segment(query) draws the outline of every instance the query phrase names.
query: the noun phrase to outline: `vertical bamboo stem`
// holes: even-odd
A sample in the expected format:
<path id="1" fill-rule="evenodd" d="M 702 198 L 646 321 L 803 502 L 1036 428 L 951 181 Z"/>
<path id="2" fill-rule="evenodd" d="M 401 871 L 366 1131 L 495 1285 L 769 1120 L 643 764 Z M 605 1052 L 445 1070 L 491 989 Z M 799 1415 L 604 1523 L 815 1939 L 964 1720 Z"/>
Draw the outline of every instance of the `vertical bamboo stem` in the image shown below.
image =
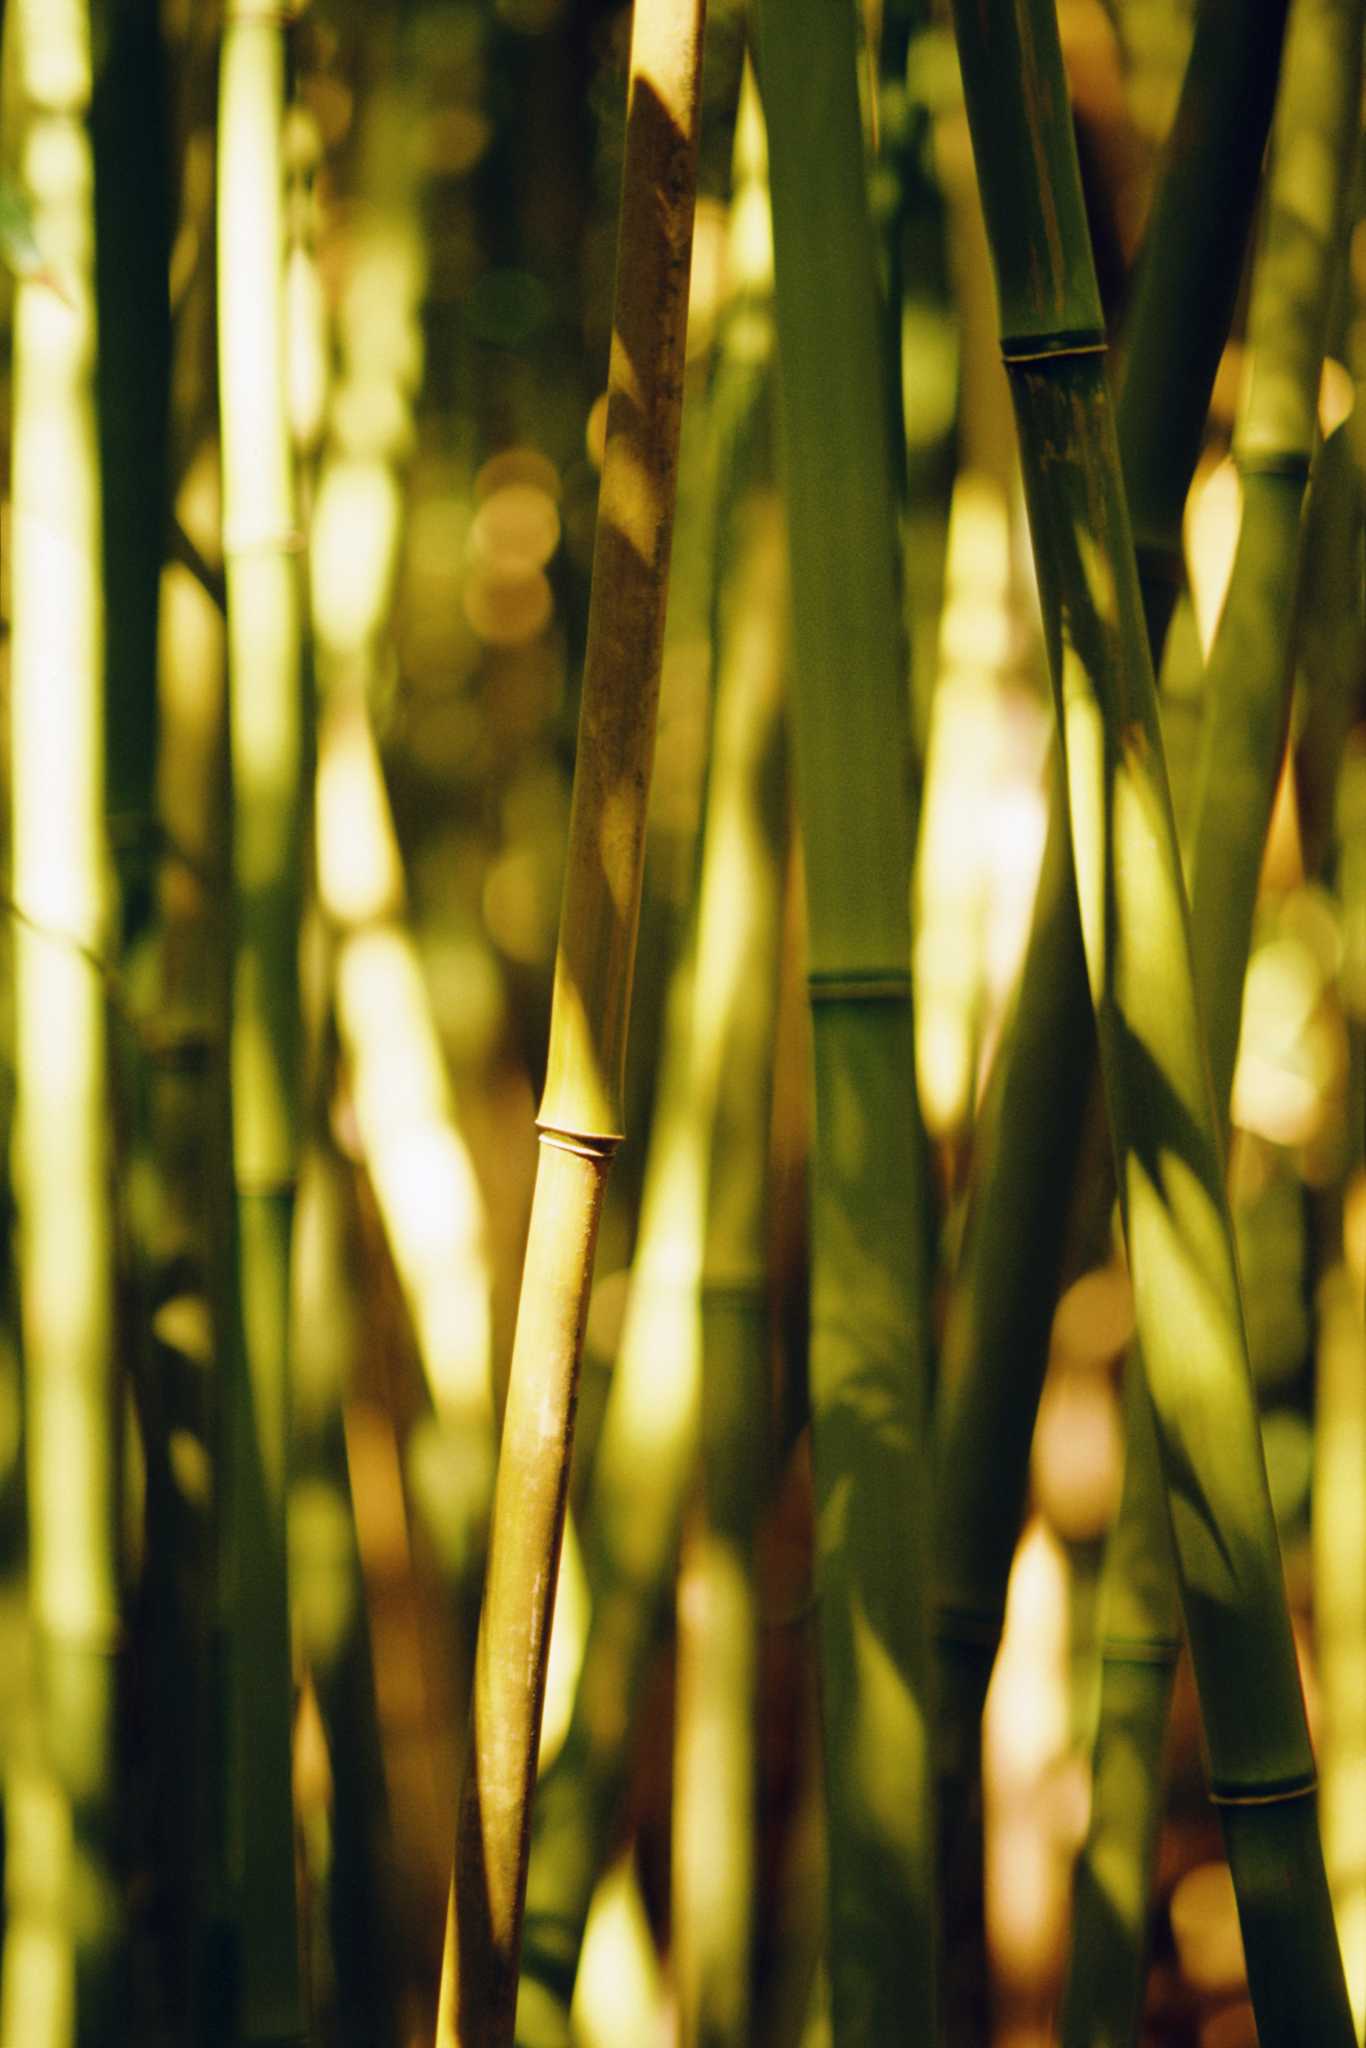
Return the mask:
<path id="1" fill-rule="evenodd" d="M 240 1321 L 226 1400 L 227 1532 L 234 1556 L 234 1754 L 229 1825 L 236 1830 L 241 1880 L 241 2031 L 250 2042 L 297 2042 L 304 2028 L 295 1901 L 291 1753 L 292 1690 L 286 1540 L 290 1255 L 299 1127 L 299 1007 L 297 944 L 303 824 L 304 731 L 298 562 L 292 455 L 285 400 L 283 175 L 284 25 L 278 9 L 259 0 L 232 0 L 225 13 L 220 70 L 219 161 L 219 332 L 233 826 L 234 979 L 231 1036 L 231 1086 Z"/>
<path id="2" fill-rule="evenodd" d="M 607 425 L 565 888 L 556 964 L 547 1081 L 539 1116 L 541 1143 L 494 1503 L 437 2024 L 440 2047 L 503 2048 L 514 2024 L 529 1823 L 583 1330 L 603 1188 L 621 1134 L 623 1069 L 641 888 L 646 803 L 651 769 L 676 480 L 696 166 L 702 19 L 700 1 L 637 0 L 633 23 Z"/>
<path id="3" fill-rule="evenodd" d="M 887 438 L 880 318 L 856 80 L 855 15 L 851 5 L 759 3 L 758 66 L 769 137 L 783 431 L 794 609 L 794 725 L 798 804 L 806 861 L 815 1093 L 812 1205 L 811 1387 L 828 1830 L 831 2006 L 836 2037 L 847 2043 L 894 2040 L 912 2011 L 928 2037 L 937 2027 L 928 1610 L 930 1341 L 928 1176 L 916 1094 L 909 968 L 912 818 L 908 691 L 897 574 L 898 533 Z"/>
<path id="4" fill-rule="evenodd" d="M 25 0 L 16 23 L 28 119 L 22 157 L 37 230 L 68 297 L 35 282 L 20 284 L 15 321 L 11 703 L 13 885 L 15 897 L 15 1157 L 29 1520 L 29 1600 L 34 1636 L 39 1753 L 32 1777 L 15 1775 L 1 2030 L 7 2048 L 64 2048 L 118 2038 L 125 2010 L 117 1865 L 116 1700 L 121 1611 L 118 1529 L 120 1452 L 107 1079 L 107 994 L 103 972 L 110 908 L 105 819 L 100 485 L 96 435 L 90 17 L 83 0 Z"/>
<path id="5" fill-rule="evenodd" d="M 1258 2024 L 1265 2045 L 1354 2039 L 1312 1807 L 1313 1767 L 1257 1425 L 1213 1094 L 1197 1010 L 1188 921 L 1140 598 L 1103 363 L 1103 332 L 1051 0 L 1003 0 L 980 11 L 962 3 L 954 11 L 969 112 L 993 249 L 1069 797 L 1083 939 L 1097 1020 L 1139 1330 L 1158 1427 L 1185 1613 L 1201 1702 L 1213 1786 L 1234 1867 Z"/>
<path id="6" fill-rule="evenodd" d="M 1235 427 L 1234 448 L 1244 472 L 1243 520 L 1230 585 L 1206 672 L 1207 713 L 1191 859 L 1191 922 L 1196 995 L 1207 1028 L 1214 1103 L 1222 1132 L 1227 1121 L 1256 891 L 1289 717 L 1296 623 L 1303 575 L 1302 500 L 1316 433 L 1317 392 L 1357 131 L 1362 32 L 1360 9 L 1336 0 L 1297 0 L 1290 23 L 1274 133 L 1268 204 L 1249 316 L 1250 367 Z M 1161 1809 L 1159 1764 L 1180 1632 L 1155 1437 L 1133 1354 L 1126 1399 L 1129 1444 L 1124 1493 L 1104 1572 L 1102 1686 L 1091 1825 L 1078 1868 L 1073 1958 L 1063 2012 L 1063 2039 L 1068 2044 L 1097 2041 L 1134 2020 L 1140 1991 L 1148 1896 Z"/>

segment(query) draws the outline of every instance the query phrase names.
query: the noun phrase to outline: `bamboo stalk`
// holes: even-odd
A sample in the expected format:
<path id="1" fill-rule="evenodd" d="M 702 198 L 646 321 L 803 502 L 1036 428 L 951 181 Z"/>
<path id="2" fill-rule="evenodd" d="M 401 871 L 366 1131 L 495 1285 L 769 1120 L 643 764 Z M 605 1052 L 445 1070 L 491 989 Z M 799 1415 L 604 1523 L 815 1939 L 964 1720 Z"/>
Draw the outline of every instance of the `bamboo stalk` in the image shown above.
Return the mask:
<path id="1" fill-rule="evenodd" d="M 1103 357 L 1103 333 L 1052 5 L 1001 2 L 979 13 L 962 4 L 954 11 L 969 113 L 994 255 L 1069 798 L 1083 938 L 1097 1021 L 1139 1331 L 1158 1428 L 1187 1628 L 1199 1688 L 1212 1783 L 1235 1876 L 1254 2003 L 1264 2044 L 1354 2040 L 1312 1804 L 1313 1768 L 1257 1423 L 1212 1088 L 1196 1004 L 1188 919 Z"/>
<path id="2" fill-rule="evenodd" d="M 1209 398 L 1240 285 L 1280 67 L 1289 0 L 1203 0 L 1144 243 L 1129 321 L 1117 429 L 1154 668 L 1158 668 L 1174 601 L 1184 581 L 1182 521 L 1187 493 L 1202 443 Z"/>
<path id="3" fill-rule="evenodd" d="M 757 491 L 739 509 L 751 530 L 737 541 L 742 567 L 731 592 L 730 657 L 719 679 L 698 912 L 699 936 L 691 1029 L 692 1100 L 707 1107 L 698 1293 L 701 1376 L 701 1481 L 680 1579 L 675 1768 L 673 1920 L 677 1950 L 681 2042 L 716 2044 L 748 2041 L 754 1897 L 758 1608 L 753 1547 L 769 1469 L 769 1330 L 766 1259 L 768 1135 L 779 955 L 783 796 L 777 619 L 783 598 L 782 532 L 775 503 Z"/>
<path id="4" fill-rule="evenodd" d="M 303 823 L 304 723 L 295 498 L 285 393 L 283 163 L 284 25 L 278 10 L 257 0 L 232 0 L 225 12 L 219 83 L 219 337 L 233 830 L 234 978 L 231 1035 L 231 1095 L 239 1294 L 225 1418 L 233 1644 L 233 1743 L 229 1816 L 241 1881 L 240 2029 L 247 2042 L 297 2042 L 304 2031 L 295 1895 L 291 1755 L 292 1688 L 286 1541 L 290 1255 L 300 1116 L 297 944 Z"/>
<path id="5" fill-rule="evenodd" d="M 743 1008 L 759 1041 L 767 1036 L 756 1018 L 779 945 L 777 909 L 766 911 L 767 869 L 752 861 L 744 890 L 721 885 L 711 844 L 718 833 L 745 849 L 764 819 L 765 801 L 736 769 L 711 760 L 692 928 L 672 974 L 630 1292 L 584 1514 L 586 1568 L 594 1605 L 564 1747 L 537 1792 L 517 2033 L 535 2047 L 565 2040 L 586 1920 L 626 1781 L 648 1659 L 656 1643 L 698 1448 L 703 1345 L 706 1212 L 723 1063 L 715 1049 L 733 1041 L 756 1050 L 732 1011 Z M 770 398 L 770 352 L 763 344 L 771 283 L 766 256 L 766 186 L 757 162 L 758 102 L 750 92 L 741 100 L 730 256 L 741 286 L 723 329 L 706 424 L 715 437 L 717 686 L 712 721 L 719 742 L 722 701 L 738 697 L 768 734 L 731 732 L 749 775 L 765 783 L 780 739 L 773 718 L 780 636 L 774 615 L 772 548 L 755 471 Z M 756 1105 L 768 1095 L 763 1067 L 742 1063 L 732 1082 Z M 751 1153 L 746 1144 L 737 1186 L 749 1190 Z M 693 1040 L 697 1031 L 713 1049 L 705 1060 Z"/>
<path id="6" fill-rule="evenodd" d="M 1207 1028 L 1214 1101 L 1221 1128 L 1226 1125 L 1256 891 L 1289 719 L 1297 611 L 1305 564 L 1301 541 L 1304 488 L 1316 432 L 1317 393 L 1357 132 L 1362 31 L 1359 9 L 1325 0 L 1298 0 L 1291 18 L 1274 134 L 1268 205 L 1249 315 L 1250 368 L 1235 428 L 1234 447 L 1244 478 L 1243 517 L 1230 585 L 1206 671 L 1207 714 L 1191 858 L 1191 908 L 1196 994 Z M 1160 1758 L 1178 1646 L 1179 1620 L 1153 1432 L 1131 1356 L 1126 1400 L 1130 1445 L 1119 1519 L 1105 1567 L 1101 1702 L 1090 1831 L 1079 1863 L 1072 1966 L 1062 2014 L 1065 2044 L 1121 2039 L 1136 2023 L 1161 1801 Z"/>
<path id="7" fill-rule="evenodd" d="M 64 279 L 62 298 L 40 280 L 20 284 L 15 313 L 11 717 L 15 1044 L 14 1163 L 28 1501 L 29 1597 L 37 1704 L 36 1756 L 11 1758 L 7 1802 L 7 1915 L 0 2034 L 8 2048 L 59 2048 L 120 2038 L 126 2006 L 118 1846 L 117 1689 L 123 1615 L 118 1535 L 121 1450 L 109 1129 L 106 946 L 110 936 L 110 881 L 106 835 L 100 479 L 96 420 L 90 14 L 81 0 L 25 0 L 14 20 L 26 114 L 22 166 L 43 248 Z"/>
<path id="8" fill-rule="evenodd" d="M 510 2041 L 514 2024 L 529 1823 L 583 1331 L 598 1219 L 608 1168 L 621 1137 L 623 1074 L 674 506 L 696 163 L 702 17 L 700 6 L 638 0 L 632 27 L 625 156 L 607 424 L 565 889 L 555 975 L 547 1081 L 538 1119 L 541 1141 L 494 1504 L 437 2020 L 437 2043 L 493 2048 Z"/>
<path id="9" fill-rule="evenodd" d="M 942 1377 L 945 1393 L 936 1425 L 938 1490 L 936 1543 L 946 1802 L 969 1817 L 980 1802 L 978 1724 L 1004 1612 L 1006 1579 L 1023 1511 L 1032 1437 L 1086 1105 L 1075 1075 L 1090 1064 L 1093 1032 L 1065 823 L 1055 796 L 1015 1015 L 989 1084 L 963 1248 L 948 1308 Z M 1144 610 L 1154 667 L 1158 667 L 1180 573 L 1172 556 L 1218 361 L 1227 336 L 1277 75 L 1281 7 L 1210 0 L 1201 13 L 1134 296 L 1117 421 L 1126 479 L 1133 459 Z M 961 1864 L 972 1855 L 951 1810 L 945 1809 L 946 1853 Z"/>
<path id="10" fill-rule="evenodd" d="M 836 2037 L 849 2043 L 895 2039 L 912 2011 L 928 2037 L 937 2026 L 930 1725 L 928 1416 L 930 1397 L 929 1269 L 930 1205 L 916 1094 L 909 971 L 910 801 L 908 710 L 876 277 L 857 93 L 854 10 L 841 6 L 762 3 L 758 9 L 758 72 L 768 124 L 786 488 L 792 564 L 797 795 L 806 862 L 815 1091 L 812 1173 L 811 1388 L 828 1837 L 831 2006 Z"/>

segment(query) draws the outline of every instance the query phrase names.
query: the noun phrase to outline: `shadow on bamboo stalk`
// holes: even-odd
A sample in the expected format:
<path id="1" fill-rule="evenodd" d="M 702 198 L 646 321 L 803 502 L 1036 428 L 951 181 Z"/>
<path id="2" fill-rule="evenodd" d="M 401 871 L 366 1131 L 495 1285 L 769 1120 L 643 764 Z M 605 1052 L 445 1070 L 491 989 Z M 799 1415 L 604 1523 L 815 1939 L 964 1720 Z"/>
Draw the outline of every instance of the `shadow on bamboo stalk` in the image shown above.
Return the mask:
<path id="1" fill-rule="evenodd" d="M 954 18 L 992 243 L 1069 798 L 1081 921 L 1115 1151 L 1138 1327 L 1156 1419 L 1213 1787 L 1235 1875 L 1253 1998 L 1265 2044 L 1354 2040 L 1312 1805 L 1313 1768 L 1253 1398 L 1214 1097 L 1197 1009 L 1188 923 L 1143 617 L 1101 351 L 1103 339 L 1052 6 L 998 6 L 980 15 L 961 5 Z"/>
<path id="2" fill-rule="evenodd" d="M 627 1779 L 649 1656 L 656 1645 L 697 1452 L 708 1277 L 726 1278 L 707 1256 L 709 1192 L 720 1169 L 720 1108 L 736 1088 L 765 1125 L 779 922 L 768 871 L 776 862 L 771 788 L 781 739 L 776 716 L 781 642 L 772 501 L 762 484 L 770 382 L 765 246 L 754 249 L 756 184 L 740 174 L 732 214 L 733 256 L 748 284 L 727 322 L 707 423 L 716 438 L 716 702 L 693 924 L 669 986 L 662 1061 L 631 1287 L 585 1515 L 586 1564 L 594 1607 L 564 1748 L 538 1791 L 528 1892 L 526 1948 L 517 2035 L 530 2048 L 565 2040 L 585 1923 Z M 753 1129 L 738 1145 L 735 1191 L 742 1214 L 754 1189 Z M 737 166 L 753 137 L 758 107 L 746 97 L 737 138 Z"/>
<path id="3" fill-rule="evenodd" d="M 701 8 L 638 0 L 633 22 L 608 412 L 564 899 L 555 976 L 547 1082 L 539 1117 L 541 1143 L 494 1503 L 437 2024 L 438 2043 L 501 2048 L 514 2029 L 529 1824 L 584 1323 L 603 1188 L 620 1137 L 622 1087 L 675 491 L 696 164 Z"/>
<path id="4" fill-rule="evenodd" d="M 1229 587 L 1206 670 L 1207 710 L 1191 854 L 1191 924 L 1196 996 L 1205 1022 L 1217 1126 L 1225 1133 L 1261 858 L 1286 741 L 1305 560 L 1301 521 L 1331 298 L 1339 271 L 1344 203 L 1357 140 L 1361 39 L 1360 11 L 1327 0 L 1300 0 L 1291 20 L 1275 126 L 1268 206 L 1249 315 L 1249 371 L 1235 427 L 1234 450 L 1243 480 L 1242 522 Z M 1136 1353 L 1130 1353 L 1126 1407 L 1130 1433 L 1124 1496 L 1105 1571 L 1101 1703 L 1090 1833 L 1078 1867 L 1073 1959 L 1061 2022 L 1065 2044 L 1118 2040 L 1136 2021 L 1161 1800 L 1160 1757 L 1181 1629 L 1154 1437 Z M 1230 1860 L 1246 1829 L 1229 1834 Z"/>
<path id="5" fill-rule="evenodd" d="M 857 90 L 854 13 L 843 8 L 760 3 L 756 59 L 769 133 L 785 489 L 793 573 L 796 790 L 806 864 L 815 1097 L 811 1192 L 811 1409 L 817 1521 L 817 1577 L 829 1855 L 829 1972 L 834 2033 L 848 2043 L 895 2039 L 911 2011 L 928 2038 L 937 2026 L 930 1707 L 928 1430 L 930 1407 L 929 1251 L 933 1209 L 916 1091 L 909 966 L 912 805 L 909 710 L 876 274 Z"/>
<path id="6" fill-rule="evenodd" d="M 735 577 L 729 628 L 717 637 L 734 650 L 718 685 L 699 900 L 691 1049 L 693 1100 L 707 1108 L 700 1246 L 701 1477 L 680 1575 L 675 1767 L 673 1915 L 682 2042 L 739 2043 L 748 2040 L 755 1857 L 757 1654 L 756 1527 L 769 1476 L 769 1327 L 766 1268 L 768 1139 L 778 967 L 784 783 L 776 648 L 784 582 L 779 508 L 758 492 L 743 507 L 752 531 L 736 544 L 748 574 Z"/>
<path id="7" fill-rule="evenodd" d="M 227 1568 L 233 1642 L 229 1832 L 240 1884 L 240 2029 L 248 2042 L 293 2043 L 304 2031 L 295 1895 L 291 1752 L 293 1697 L 287 1578 L 286 1485 L 291 1240 L 299 1124 L 300 1040 L 297 956 L 303 820 L 304 714 L 293 459 L 285 403 L 283 162 L 284 22 L 252 0 L 237 0 L 226 9 L 220 69 L 218 189 L 219 334 L 233 827 L 234 976 L 231 1036 L 232 1142 L 236 1191 L 237 1312 L 230 1335 L 225 1417 Z"/>
<path id="8" fill-rule="evenodd" d="M 989 1085 L 964 1245 L 950 1300 L 937 1434 L 940 1681 L 944 1689 L 944 1852 L 961 1892 L 980 1891 L 980 1716 L 1003 1618 L 1007 1575 L 1024 1506 L 1029 1456 L 1081 1136 L 1094 1038 L 1066 826 L 1056 792 L 1015 1015 Z M 1181 519 L 1216 371 L 1228 332 L 1278 74 L 1285 7 L 1213 5 L 1200 15 L 1134 295 L 1117 422 L 1127 484 L 1131 460 L 1143 606 L 1154 668 L 1159 664 L 1180 576 Z M 954 1974 L 970 1999 L 984 1982 L 984 1958 L 969 1943 Z M 1231 126 L 1238 130 L 1236 147 L 1224 147 Z"/>

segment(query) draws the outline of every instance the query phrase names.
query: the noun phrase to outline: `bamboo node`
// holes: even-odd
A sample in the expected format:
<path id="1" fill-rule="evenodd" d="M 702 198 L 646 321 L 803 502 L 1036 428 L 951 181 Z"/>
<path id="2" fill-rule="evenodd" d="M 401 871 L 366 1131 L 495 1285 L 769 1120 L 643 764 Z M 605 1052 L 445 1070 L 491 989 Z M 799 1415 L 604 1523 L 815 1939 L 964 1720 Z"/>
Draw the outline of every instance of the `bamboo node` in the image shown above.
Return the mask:
<path id="1" fill-rule="evenodd" d="M 1165 1667 L 1172 1667 L 1179 1657 L 1181 1646 L 1180 1638 L 1115 1638 L 1107 1638 L 1102 1647 L 1102 1661 L 1107 1664 Z"/>
<path id="2" fill-rule="evenodd" d="M 611 1161 L 621 1142 L 621 1134 L 609 1135 L 578 1132 L 560 1129 L 545 1123 L 538 1123 L 539 1142 L 589 1159 L 607 1163 Z"/>
<path id="3" fill-rule="evenodd" d="M 1240 478 L 1258 476 L 1287 479 L 1304 487 L 1308 483 L 1311 467 L 1309 454 L 1300 450 L 1269 450 L 1244 453 L 1234 450 L 1235 464 Z"/>
<path id="4" fill-rule="evenodd" d="M 880 969 L 867 971 L 814 971 L 808 974 L 808 995 L 811 1003 L 898 1001 L 908 998 L 912 985 L 909 970 Z"/>
<path id="5" fill-rule="evenodd" d="M 0 906 L 13 921 L 34 935 L 75 955 L 87 964 L 98 977 L 112 988 L 117 985 L 118 977 L 116 968 L 93 941 L 83 938 L 77 933 L 50 923 L 25 909 L 14 897 L 0 894 Z"/>
<path id="6" fill-rule="evenodd" d="M 1109 346 L 1103 330 L 1095 328 L 1059 329 L 1055 332 L 1020 336 L 1002 336 L 1000 342 L 1001 355 L 1008 370 L 1017 366 L 1104 354 Z"/>
<path id="7" fill-rule="evenodd" d="M 1217 1806 L 1239 1807 L 1270 1806 L 1315 1796 L 1317 1791 L 1317 1775 L 1313 1770 L 1286 1780 L 1253 1787 L 1222 1786 L 1211 1779 L 1209 1794 L 1210 1801 Z"/>

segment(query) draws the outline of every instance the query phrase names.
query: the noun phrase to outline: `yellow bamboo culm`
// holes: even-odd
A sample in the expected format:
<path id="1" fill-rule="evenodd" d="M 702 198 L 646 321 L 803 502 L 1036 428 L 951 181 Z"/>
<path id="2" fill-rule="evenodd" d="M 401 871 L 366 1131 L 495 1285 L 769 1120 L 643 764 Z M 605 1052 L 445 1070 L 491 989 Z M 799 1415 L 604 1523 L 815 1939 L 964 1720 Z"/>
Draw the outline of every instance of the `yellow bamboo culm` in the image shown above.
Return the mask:
<path id="1" fill-rule="evenodd" d="M 117 1381 L 107 1075 L 107 993 L 101 968 L 111 906 L 104 820 L 103 622 L 100 501 L 94 394 L 93 173 L 88 121 L 91 87 L 90 15 L 82 0 L 24 0 L 14 20 L 26 114 L 21 163 L 38 237 L 61 293 L 40 278 L 20 285 L 15 310 L 11 706 L 16 1091 L 14 1173 L 19 1222 L 18 1271 L 25 1370 L 30 1599 L 38 1712 L 32 1734 L 6 1758 L 7 1892 L 0 2036 L 8 2048 L 63 2048 L 100 2030 L 111 1994 L 121 1919 L 112 1859 L 115 1808 L 115 1666 L 119 1637 Z"/>
<path id="2" fill-rule="evenodd" d="M 608 1167 L 622 1133 L 622 1080 L 641 887 L 646 806 L 652 763 L 676 478 L 695 188 L 702 21 L 700 0 L 637 0 L 633 22 L 607 423 L 574 788 L 538 1165 L 493 1512 L 436 2034 L 440 2048 L 506 2048 L 513 2038 L 528 1834 L 582 1342 L 599 1214 Z"/>
<path id="3" fill-rule="evenodd" d="M 253 2043 L 289 2044 L 303 2038 L 303 2008 L 295 1908 L 291 1749 L 292 1688 L 285 1528 L 291 1242 L 299 1131 L 298 895 L 303 839 L 304 708 L 300 632 L 301 601 L 292 452 L 286 400 L 283 123 L 285 50 L 282 12 L 257 0 L 231 0 L 225 11 L 220 70 L 218 272 L 224 540 L 227 576 L 234 945 L 230 1057 L 240 1322 L 224 1396 L 226 1581 L 234 1644 L 228 1807 L 229 1851 L 240 1893 L 242 2038 Z"/>

